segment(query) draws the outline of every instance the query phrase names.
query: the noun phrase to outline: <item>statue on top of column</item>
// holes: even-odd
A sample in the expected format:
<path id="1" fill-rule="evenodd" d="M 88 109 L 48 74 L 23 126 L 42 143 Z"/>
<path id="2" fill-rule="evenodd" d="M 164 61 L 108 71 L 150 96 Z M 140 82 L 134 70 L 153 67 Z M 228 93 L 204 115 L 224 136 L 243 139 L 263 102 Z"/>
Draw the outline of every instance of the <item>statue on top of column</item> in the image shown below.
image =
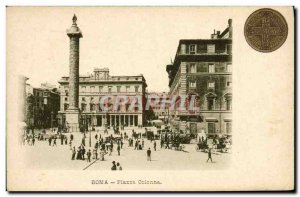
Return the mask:
<path id="1" fill-rule="evenodd" d="M 74 15 L 72 19 L 73 23 L 73 25 L 78 25 L 76 24 L 77 18 L 75 14 Z"/>

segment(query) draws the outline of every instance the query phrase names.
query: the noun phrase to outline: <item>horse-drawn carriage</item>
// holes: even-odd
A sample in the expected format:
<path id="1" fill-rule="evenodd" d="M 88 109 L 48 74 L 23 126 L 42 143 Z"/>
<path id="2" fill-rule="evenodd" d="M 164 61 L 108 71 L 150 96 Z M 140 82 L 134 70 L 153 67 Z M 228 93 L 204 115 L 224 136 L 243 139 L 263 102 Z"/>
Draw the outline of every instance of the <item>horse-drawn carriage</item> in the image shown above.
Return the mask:
<path id="1" fill-rule="evenodd" d="M 184 145 L 178 142 L 173 142 L 171 148 L 171 149 L 175 148 L 173 149 L 180 151 L 184 151 L 185 147 Z"/>

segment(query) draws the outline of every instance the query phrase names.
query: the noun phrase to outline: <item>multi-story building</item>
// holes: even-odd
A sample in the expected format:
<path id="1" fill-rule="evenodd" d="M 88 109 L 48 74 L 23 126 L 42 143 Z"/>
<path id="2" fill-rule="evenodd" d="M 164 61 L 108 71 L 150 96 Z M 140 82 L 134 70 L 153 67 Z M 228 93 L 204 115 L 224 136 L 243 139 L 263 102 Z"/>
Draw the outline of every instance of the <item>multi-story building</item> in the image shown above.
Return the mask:
<path id="1" fill-rule="evenodd" d="M 198 100 L 197 104 L 198 110 L 192 113 L 187 110 L 172 112 L 171 116 L 173 117 L 172 126 L 176 130 L 188 131 L 192 133 L 200 132 L 204 132 L 209 135 L 224 134 L 230 134 L 232 126 L 232 39 L 232 20 L 228 19 L 228 27 L 222 32 L 218 31 L 211 34 L 211 39 L 196 39 L 180 40 L 173 65 L 167 65 L 166 70 L 169 76 L 170 95 L 196 95 Z"/>
<path id="2" fill-rule="evenodd" d="M 155 106 L 151 106 L 151 109 L 149 110 L 152 110 L 155 117 L 153 118 L 158 119 L 159 119 L 165 122 L 166 124 L 168 121 L 168 117 L 169 111 L 168 109 L 169 105 L 167 104 L 163 105 L 162 103 L 163 103 L 165 99 L 169 100 L 169 94 L 166 92 L 150 92 L 146 94 L 152 97 L 152 98 L 157 97 L 159 100 Z"/>
<path id="3" fill-rule="evenodd" d="M 46 84 L 41 84 L 41 87 L 37 88 L 36 87 L 32 87 L 30 84 L 26 84 L 26 90 L 27 98 L 26 107 L 27 125 L 39 128 L 48 128 L 57 126 L 57 117 L 60 105 L 60 97 L 59 92 L 58 92 L 56 87 L 45 83 Z"/>
<path id="4" fill-rule="evenodd" d="M 109 76 L 109 68 L 95 68 L 93 74 L 79 77 L 79 97 L 80 119 L 80 125 L 86 124 L 90 126 L 103 127 L 110 126 L 134 126 L 143 125 L 144 119 L 144 109 L 136 108 L 129 108 L 130 103 L 134 97 L 139 96 L 142 98 L 142 105 L 144 105 L 146 88 L 147 86 L 146 81 L 142 74 L 134 76 Z M 60 104 L 61 125 L 66 125 L 68 124 L 65 119 L 65 113 L 69 105 L 69 77 L 62 77 L 59 82 L 61 95 L 60 96 L 61 103 Z M 123 106 L 117 109 L 113 108 L 109 110 L 103 110 L 100 103 L 101 100 L 104 96 L 109 97 L 124 96 L 128 98 L 128 102 Z"/>

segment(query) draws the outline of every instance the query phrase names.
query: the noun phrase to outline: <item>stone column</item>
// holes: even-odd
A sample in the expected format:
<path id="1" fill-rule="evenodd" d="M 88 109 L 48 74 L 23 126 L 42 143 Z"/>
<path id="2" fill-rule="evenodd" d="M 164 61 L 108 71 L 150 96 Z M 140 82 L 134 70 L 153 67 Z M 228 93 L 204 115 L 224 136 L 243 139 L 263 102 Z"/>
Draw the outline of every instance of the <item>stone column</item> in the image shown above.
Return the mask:
<path id="1" fill-rule="evenodd" d="M 68 124 L 68 126 L 72 128 L 73 131 L 73 129 L 78 130 L 79 124 L 79 110 L 78 106 L 79 94 L 79 40 L 82 36 L 82 34 L 76 23 L 77 19 L 78 18 L 74 15 L 72 21 L 73 19 L 73 23 L 71 27 L 67 30 L 67 34 L 70 39 L 69 64 L 69 107 L 67 111 L 66 112 L 66 120 Z"/>

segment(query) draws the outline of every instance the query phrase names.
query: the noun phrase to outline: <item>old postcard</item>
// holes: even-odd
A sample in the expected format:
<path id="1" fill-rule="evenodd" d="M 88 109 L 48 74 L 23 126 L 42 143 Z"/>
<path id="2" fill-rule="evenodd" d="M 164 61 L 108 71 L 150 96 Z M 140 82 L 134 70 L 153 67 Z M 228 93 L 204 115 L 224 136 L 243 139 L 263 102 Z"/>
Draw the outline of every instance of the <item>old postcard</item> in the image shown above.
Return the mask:
<path id="1" fill-rule="evenodd" d="M 294 7 L 7 7 L 7 66 L 7 191 L 14 191 L 261 191 L 294 190 Z"/>

